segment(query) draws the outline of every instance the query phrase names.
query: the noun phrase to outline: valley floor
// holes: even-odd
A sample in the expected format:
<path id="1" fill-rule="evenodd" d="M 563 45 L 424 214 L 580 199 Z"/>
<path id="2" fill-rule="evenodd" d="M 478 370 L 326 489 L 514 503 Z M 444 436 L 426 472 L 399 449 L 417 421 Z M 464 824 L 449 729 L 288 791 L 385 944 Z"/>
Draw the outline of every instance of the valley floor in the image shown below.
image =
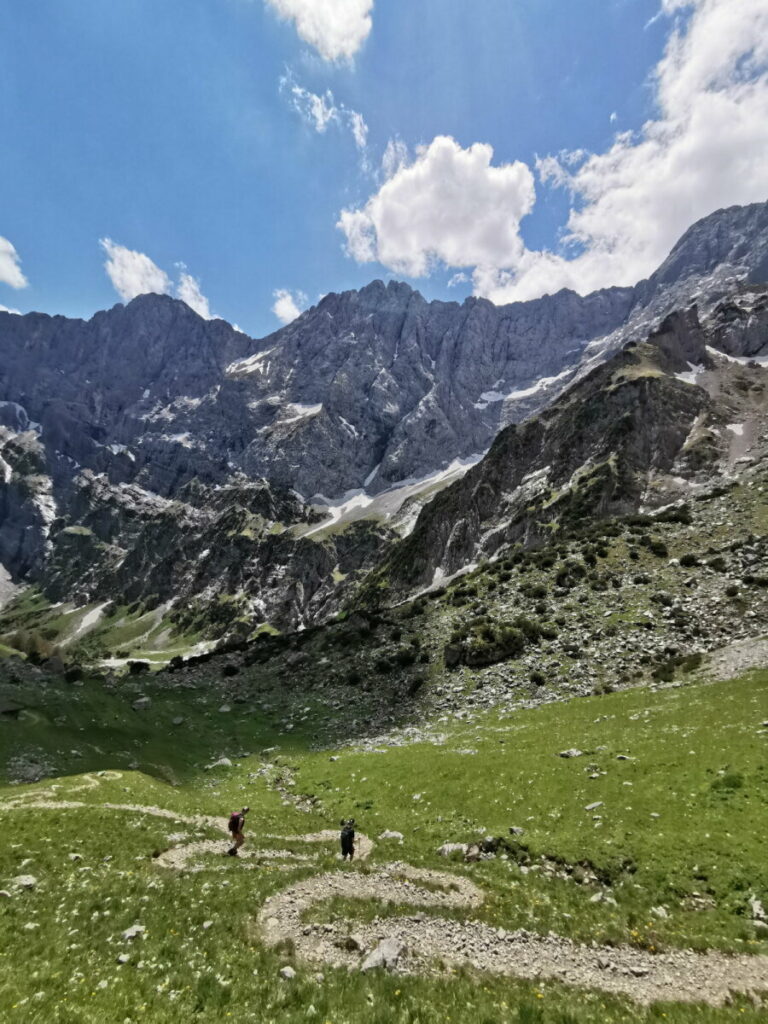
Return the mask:
<path id="1" fill-rule="evenodd" d="M 768 991 L 768 874 L 763 846 L 768 820 L 768 670 L 725 681 L 695 680 L 513 710 L 490 710 L 404 740 L 403 731 L 317 751 L 312 738 L 327 725 L 310 706 L 297 733 L 273 730 L 269 717 L 237 704 L 204 729 L 220 692 L 186 698 L 186 718 L 172 727 L 184 696 L 146 682 L 152 713 L 122 712 L 126 695 L 79 688 L 83 735 L 90 745 L 89 773 L 0 789 L 0 1020 L 55 1024 L 242 1020 L 285 1024 L 316 1019 L 336 1024 L 465 1022 L 584 1024 L 595 1021 L 763 1021 Z M 51 727 L 27 711 L 0 720 L 0 761 Z M 224 857 L 226 816 L 245 802 L 252 807 L 242 859 Z M 336 857 L 335 826 L 353 814 L 362 830 L 358 861 L 343 866 Z M 158 777 L 132 771 L 111 751 L 131 748 Z M 115 720 L 114 734 L 87 732 L 88 706 L 95 721 Z M 390 969 L 359 970 L 370 955 L 391 960 Z"/>

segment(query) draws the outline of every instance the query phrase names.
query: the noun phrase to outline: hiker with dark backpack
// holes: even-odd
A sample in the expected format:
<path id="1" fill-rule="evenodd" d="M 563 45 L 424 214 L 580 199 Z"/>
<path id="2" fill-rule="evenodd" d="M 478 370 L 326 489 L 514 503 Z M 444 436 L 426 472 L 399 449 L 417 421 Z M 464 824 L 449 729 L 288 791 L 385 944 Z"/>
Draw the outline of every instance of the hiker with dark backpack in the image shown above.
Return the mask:
<path id="1" fill-rule="evenodd" d="M 340 839 L 342 860 L 346 861 L 347 857 L 351 862 L 354 857 L 355 848 L 354 844 L 355 836 L 355 820 L 352 818 L 348 819 L 343 819 L 340 823 L 341 829 Z"/>
<path id="2" fill-rule="evenodd" d="M 230 816 L 228 824 L 228 830 L 232 836 L 233 845 L 227 852 L 229 856 L 238 856 L 239 849 L 245 841 L 243 832 L 245 820 L 245 816 L 249 811 L 249 807 L 245 807 L 239 812 L 233 812 Z"/>

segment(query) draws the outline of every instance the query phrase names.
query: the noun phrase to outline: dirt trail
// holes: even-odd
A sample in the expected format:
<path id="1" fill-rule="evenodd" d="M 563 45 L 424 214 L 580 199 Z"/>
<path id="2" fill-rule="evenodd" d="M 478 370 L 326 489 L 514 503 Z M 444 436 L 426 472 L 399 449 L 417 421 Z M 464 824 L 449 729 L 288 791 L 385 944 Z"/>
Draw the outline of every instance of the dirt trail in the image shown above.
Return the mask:
<path id="1" fill-rule="evenodd" d="M 483 902 L 483 892 L 465 878 L 441 872 L 421 871 L 397 862 L 370 874 L 337 872 L 317 875 L 267 899 L 258 919 L 265 942 L 271 946 L 289 939 L 302 960 L 352 969 L 360 967 L 366 954 L 387 938 L 404 948 L 393 970 L 405 974 L 442 974 L 448 969 L 470 965 L 477 970 L 526 979 L 547 979 L 627 996 L 644 1005 L 660 1000 L 723 1004 L 731 991 L 753 994 L 768 991 L 768 957 L 730 956 L 718 953 L 699 954 L 685 949 L 654 955 L 628 947 L 583 946 L 553 934 L 541 936 L 523 931 L 508 932 L 477 921 L 462 922 L 420 914 L 382 919 L 350 926 L 355 940 L 349 941 L 349 927 L 325 924 L 306 925 L 303 914 L 314 904 L 336 896 L 441 909 L 473 909 Z M 418 883 L 442 886 L 437 891 Z"/>
<path id="2" fill-rule="evenodd" d="M 469 966 L 480 971 L 526 979 L 543 979 L 624 995 L 643 1005 L 662 1000 L 722 1005 L 732 991 L 755 995 L 768 992 L 768 956 L 735 956 L 679 950 L 655 955 L 628 947 L 584 946 L 552 933 L 545 937 L 521 930 L 512 932 L 477 921 L 462 921 L 419 913 L 352 924 L 306 924 L 304 914 L 315 904 L 336 897 L 441 910 L 474 910 L 483 904 L 484 892 L 467 877 L 395 863 L 366 873 L 350 868 L 315 875 L 292 885 L 267 899 L 257 918 L 265 943 L 272 946 L 290 939 L 300 960 L 356 970 L 383 939 L 390 939 L 403 950 L 392 969 L 403 974 L 444 974 L 448 969 Z M 93 808 L 148 815 L 191 826 L 215 829 L 222 838 L 182 843 L 160 854 L 154 861 L 160 868 L 189 871 L 226 870 L 229 865 L 211 863 L 203 858 L 225 853 L 226 825 L 220 817 L 183 814 L 157 806 L 50 799 L 57 786 L 0 802 L 0 811 Z M 284 849 L 245 848 L 238 866 L 247 869 L 269 865 L 288 871 L 315 861 L 317 855 Z M 304 835 L 279 836 L 270 834 L 262 838 L 290 843 L 336 843 L 338 831 L 325 830 Z M 357 834 L 357 858 L 366 860 L 375 846 L 367 836 Z M 69 788 L 69 793 L 97 787 L 98 776 L 85 776 L 81 786 Z"/>
<path id="3" fill-rule="evenodd" d="M 706 666 L 706 674 L 716 680 L 725 680 L 736 678 L 753 669 L 765 668 L 768 664 L 768 638 L 748 638 L 729 645 L 711 653 Z"/>

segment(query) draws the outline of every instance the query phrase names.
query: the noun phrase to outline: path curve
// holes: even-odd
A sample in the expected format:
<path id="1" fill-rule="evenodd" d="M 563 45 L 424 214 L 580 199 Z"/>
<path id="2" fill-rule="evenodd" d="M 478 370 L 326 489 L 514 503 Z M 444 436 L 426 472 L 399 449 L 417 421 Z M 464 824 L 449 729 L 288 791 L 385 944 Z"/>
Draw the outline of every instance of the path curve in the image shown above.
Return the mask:
<path id="1" fill-rule="evenodd" d="M 354 942 L 349 943 L 347 930 L 337 925 L 305 923 L 304 916 L 312 905 L 336 896 L 442 909 L 474 909 L 483 902 L 483 892 L 465 877 L 434 871 L 422 871 L 397 862 L 369 874 L 337 872 L 321 874 L 299 882 L 266 900 L 257 920 L 265 943 L 271 947 L 290 939 L 300 960 L 351 969 L 360 968 L 366 955 L 386 938 L 405 948 L 393 970 L 403 974 L 442 974 L 447 969 L 469 966 L 480 971 L 526 979 L 546 979 L 626 996 L 643 1005 L 658 1001 L 703 1002 L 721 1006 L 733 990 L 755 996 L 768 990 L 768 956 L 732 956 L 715 952 L 701 954 L 685 949 L 654 955 L 631 947 L 585 946 L 554 934 L 542 936 L 521 930 L 511 932 L 476 921 L 461 921 L 424 915 L 382 918 L 369 923 L 353 923 Z M 437 891 L 418 883 L 423 882 L 442 887 Z"/>
<path id="2" fill-rule="evenodd" d="M 542 936 L 521 930 L 510 932 L 479 921 L 462 921 L 421 914 L 380 919 L 354 925 L 355 943 L 348 943 L 347 931 L 337 925 L 304 923 L 304 915 L 313 905 L 333 897 L 378 901 L 439 910 L 472 910 L 484 903 L 483 891 L 465 876 L 394 863 L 367 873 L 349 869 L 316 874 L 267 898 L 257 918 L 264 942 L 271 947 L 290 939 L 302 961 L 352 969 L 360 968 L 364 954 L 389 937 L 404 949 L 393 969 L 402 974 L 442 974 L 448 969 L 469 966 L 476 970 L 530 980 L 545 979 L 626 996 L 643 1005 L 657 1001 L 702 1002 L 721 1006 L 733 990 L 758 997 L 768 991 L 768 956 L 735 956 L 679 950 L 655 955 L 629 947 L 584 946 L 552 933 Z M 222 853 L 222 841 L 228 834 L 221 817 L 184 814 L 156 806 L 46 799 L 55 791 L 51 788 L 0 802 L 0 811 L 38 809 L 64 810 L 90 808 L 149 815 L 184 824 L 215 829 L 223 838 L 179 845 L 161 853 L 154 861 L 162 868 L 180 870 L 225 870 L 225 866 L 195 863 L 204 854 Z M 266 861 L 285 871 L 316 859 L 290 850 L 244 849 L 242 867 L 255 867 Z M 302 835 L 280 836 L 270 834 L 264 838 L 292 843 L 327 843 L 338 841 L 335 829 Z M 374 848 L 369 837 L 358 834 L 358 859 L 365 860 Z M 98 776 L 84 776 L 84 784 L 69 792 L 98 787 Z"/>

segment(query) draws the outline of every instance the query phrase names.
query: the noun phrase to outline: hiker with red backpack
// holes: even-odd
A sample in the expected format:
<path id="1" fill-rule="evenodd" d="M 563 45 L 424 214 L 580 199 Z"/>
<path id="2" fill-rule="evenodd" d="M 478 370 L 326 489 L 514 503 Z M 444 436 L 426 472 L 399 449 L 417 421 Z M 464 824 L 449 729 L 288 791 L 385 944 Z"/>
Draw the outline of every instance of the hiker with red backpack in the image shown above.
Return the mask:
<path id="1" fill-rule="evenodd" d="M 230 856 L 238 856 L 239 849 L 245 841 L 243 830 L 245 822 L 245 816 L 249 811 L 249 807 L 243 807 L 241 811 L 237 812 L 233 812 L 230 816 L 228 824 L 228 831 L 232 834 L 233 846 L 226 852 Z"/>

